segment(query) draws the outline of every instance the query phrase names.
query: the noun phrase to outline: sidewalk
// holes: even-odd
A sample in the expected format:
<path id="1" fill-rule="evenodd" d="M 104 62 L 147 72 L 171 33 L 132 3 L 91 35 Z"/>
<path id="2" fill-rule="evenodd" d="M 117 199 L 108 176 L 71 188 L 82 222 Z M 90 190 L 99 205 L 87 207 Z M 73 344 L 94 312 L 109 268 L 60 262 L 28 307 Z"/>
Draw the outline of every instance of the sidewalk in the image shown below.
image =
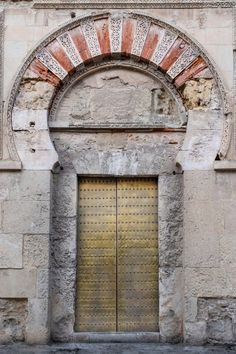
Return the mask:
<path id="1" fill-rule="evenodd" d="M 236 347 L 221 347 L 217 346 L 195 347 L 184 345 L 175 345 L 153 344 L 135 344 L 131 343 L 123 344 L 118 343 L 106 344 L 71 344 L 55 344 L 44 346 L 28 346 L 23 344 L 5 345 L 0 345 L 0 354 L 48 354 L 52 353 L 70 354 L 78 353 L 83 354 L 168 354 L 231 354 L 236 354 Z"/>

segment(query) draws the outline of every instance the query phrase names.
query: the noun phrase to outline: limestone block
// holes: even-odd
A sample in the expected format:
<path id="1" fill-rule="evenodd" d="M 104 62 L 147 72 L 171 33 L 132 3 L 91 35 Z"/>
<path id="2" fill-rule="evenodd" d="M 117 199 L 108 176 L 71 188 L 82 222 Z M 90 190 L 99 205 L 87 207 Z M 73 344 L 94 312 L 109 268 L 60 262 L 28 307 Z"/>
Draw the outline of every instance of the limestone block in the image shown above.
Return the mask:
<path id="1" fill-rule="evenodd" d="M 30 171 L 22 171 L 19 173 L 4 173 L 0 174 L 0 200 L 45 200 L 45 201 L 50 199 L 50 185 L 51 171 L 36 171 L 38 172 Z"/>
<path id="2" fill-rule="evenodd" d="M 32 200 L 33 201 L 50 201 L 50 197 L 51 171 L 23 171 L 18 174 L 11 175 L 12 177 L 9 182 L 10 187 L 9 198 L 11 200 L 17 200 L 21 201 L 23 200 L 28 201 Z M 1 182 L 1 175 L 0 180 Z"/>
<path id="3" fill-rule="evenodd" d="M 222 131 L 223 121 L 222 111 L 218 110 L 206 110 L 200 109 L 202 110 L 190 110 L 189 113 L 188 123 L 187 128 L 187 132 L 189 132 L 199 130 L 203 131 L 208 130 L 217 130 Z"/>
<path id="4" fill-rule="evenodd" d="M 184 321 L 187 322 L 195 322 L 197 319 L 198 310 L 197 299 L 198 301 L 197 297 L 186 297 L 184 300 Z"/>
<path id="5" fill-rule="evenodd" d="M 44 299 L 48 297 L 49 295 L 49 269 L 39 269 L 37 275 L 37 298 L 42 299 Z"/>
<path id="6" fill-rule="evenodd" d="M 77 174 L 86 174 L 133 175 L 155 175 L 166 172 L 172 172 L 176 169 L 175 158 L 180 148 L 184 137 L 183 133 L 178 133 L 158 135 L 154 133 L 118 133 L 84 134 L 62 134 L 54 133 L 52 134 L 56 149 L 60 155 L 60 161 L 65 171 L 70 172 L 76 170 Z"/>
<path id="7" fill-rule="evenodd" d="M 0 344 L 8 344 L 9 342 L 22 341 L 25 339 L 25 327 L 27 315 L 27 299 L 0 299 Z"/>
<path id="8" fill-rule="evenodd" d="M 182 221 L 159 221 L 159 230 L 158 234 L 159 238 L 159 265 L 162 267 L 170 266 L 171 267 L 178 267 L 182 266 L 183 260 L 183 225 Z"/>
<path id="9" fill-rule="evenodd" d="M 38 299 L 34 298 L 29 300 L 28 307 L 28 315 L 26 327 L 26 342 L 29 344 L 44 344 L 48 342 L 50 334 L 49 327 L 49 322 L 48 303 L 48 299 Z"/>
<path id="10" fill-rule="evenodd" d="M 76 268 L 52 268 L 52 296 L 53 300 L 52 305 L 52 335 L 54 340 L 61 341 L 68 341 L 70 337 L 74 331 L 75 311 L 74 307 L 75 301 L 75 290 Z"/>
<path id="11" fill-rule="evenodd" d="M 14 133 L 16 146 L 18 153 L 23 165 L 23 169 L 34 170 L 51 170 L 54 165 L 58 160 L 58 157 L 47 130 L 40 130 L 38 131 L 17 131 Z"/>
<path id="12" fill-rule="evenodd" d="M 182 174 L 178 174 L 172 175 L 174 174 L 169 174 L 167 175 L 160 175 L 158 178 L 158 192 L 159 198 L 167 198 L 181 200 L 183 196 L 183 176 Z"/>
<path id="13" fill-rule="evenodd" d="M 53 175 L 53 187 L 54 185 L 53 194 L 53 203 L 52 212 L 53 216 L 57 216 L 70 217 L 76 216 L 77 212 L 77 192 L 78 178 L 76 174 L 61 173 Z"/>
<path id="14" fill-rule="evenodd" d="M 49 267 L 49 235 L 24 235 L 24 246 L 23 251 L 24 267 L 26 268 L 30 268 L 34 267 L 47 268 Z"/>
<path id="15" fill-rule="evenodd" d="M 4 233 L 17 233 L 40 234 L 49 234 L 50 208 L 50 203 L 47 201 L 21 201 L 4 201 L 3 208 L 3 229 Z"/>
<path id="16" fill-rule="evenodd" d="M 46 130 L 48 127 L 47 118 L 47 114 L 48 116 L 47 110 L 31 109 L 26 110 L 14 108 L 12 116 L 12 126 L 13 130 L 18 131 L 29 131 Z"/>
<path id="17" fill-rule="evenodd" d="M 218 267 L 220 262 L 220 236 L 223 232 L 224 223 L 222 214 L 221 213 L 214 202 L 201 201 L 197 202 L 185 202 L 184 207 L 184 254 L 185 264 L 190 267 Z"/>
<path id="18" fill-rule="evenodd" d="M 23 169 L 26 170 L 51 170 L 58 161 L 58 156 L 55 150 L 43 150 L 38 150 L 34 151 L 34 148 L 27 150 L 18 150 L 18 154 L 22 163 Z"/>
<path id="19" fill-rule="evenodd" d="M 161 267 L 159 275 L 160 279 L 159 283 L 160 303 L 160 332 L 162 341 L 169 342 L 176 342 L 181 341 L 182 333 L 182 326 L 183 320 L 182 316 L 183 312 L 183 296 L 182 292 L 183 286 L 183 275 L 182 268 L 166 267 Z"/>
<path id="20" fill-rule="evenodd" d="M 220 237 L 219 241 L 220 245 L 220 259 L 222 266 L 231 265 L 236 265 L 235 253 L 236 251 L 236 245 L 235 230 L 233 233 L 232 229 L 227 230 L 226 228 Z"/>
<path id="21" fill-rule="evenodd" d="M 183 99 L 185 103 L 188 110 L 192 110 L 197 109 L 195 110 L 203 109 L 220 110 L 220 102 L 219 97 L 214 80 L 212 79 L 199 78 L 195 78 L 186 82 L 182 89 Z"/>
<path id="22" fill-rule="evenodd" d="M 199 345 L 205 344 L 207 339 L 206 334 L 206 322 L 204 321 L 200 321 L 198 322 L 187 322 L 186 321 L 184 330 L 185 332 L 184 339 L 185 337 L 185 342 L 190 344 Z"/>
<path id="23" fill-rule="evenodd" d="M 15 105 L 16 109 L 27 110 L 25 109 L 34 110 L 47 110 L 53 95 L 55 89 L 50 83 L 36 79 L 30 78 L 26 78 L 21 84 L 19 93 L 16 98 Z"/>
<path id="24" fill-rule="evenodd" d="M 178 154 L 176 160 L 182 167 L 183 170 L 212 170 L 214 161 L 218 152 L 220 145 L 222 136 L 223 122 L 223 117 L 218 112 L 210 111 L 196 110 L 193 115 L 192 111 L 189 116 L 189 124 L 184 142 L 179 153 Z M 216 121 L 220 121 L 219 124 L 219 129 L 218 126 L 218 122 L 213 124 L 217 124 L 217 127 L 212 125 L 212 115 L 214 116 Z M 206 127 L 209 125 L 209 128 Z"/>
<path id="25" fill-rule="evenodd" d="M 163 197 L 159 198 L 159 204 L 158 208 L 159 212 L 159 219 L 161 222 L 164 221 L 181 222 L 183 218 L 183 202 L 180 198 L 180 200 L 166 197 Z"/>
<path id="26" fill-rule="evenodd" d="M 76 217 L 54 217 L 52 223 L 52 235 L 51 239 L 52 257 L 52 261 L 54 266 L 59 267 L 76 267 L 76 258 L 77 248 L 76 250 L 77 242 L 76 244 L 77 236 Z"/>
<path id="27" fill-rule="evenodd" d="M 25 132 L 27 131 L 22 132 L 18 131 L 14 133 L 17 149 L 20 151 L 29 151 L 33 149 L 38 150 L 54 150 L 54 147 L 50 139 L 48 130 L 42 130 L 38 131 L 33 131 Z"/>
<path id="28" fill-rule="evenodd" d="M 185 268 L 185 293 L 187 297 L 206 297 L 223 296 L 227 296 L 231 293 L 228 282 L 229 273 L 227 269 L 221 268 Z"/>
<path id="29" fill-rule="evenodd" d="M 236 198 L 236 176 L 234 173 L 230 172 L 221 172 L 217 171 L 215 175 L 215 189 L 214 191 L 216 200 L 235 200 Z"/>
<path id="30" fill-rule="evenodd" d="M 213 171 L 184 171 L 184 200 L 188 202 L 203 201 L 211 201 L 215 200 L 218 187 L 215 184 L 215 179 L 217 178 L 217 174 Z"/>
<path id="31" fill-rule="evenodd" d="M 236 339 L 235 330 L 236 306 L 236 298 L 214 298 L 198 298 L 198 321 L 206 321 L 206 335 L 208 342 L 219 343 L 235 343 Z"/>
<path id="32" fill-rule="evenodd" d="M 0 236 L 0 268 L 22 268 L 23 266 L 22 255 L 23 241 L 23 237 L 22 235 L 2 234 Z"/>
<path id="33" fill-rule="evenodd" d="M 25 270 L 0 270 L 0 285 L 1 283 L 0 292 L 0 298 L 33 298 L 36 294 L 36 283 L 37 277 L 36 270 Z"/>

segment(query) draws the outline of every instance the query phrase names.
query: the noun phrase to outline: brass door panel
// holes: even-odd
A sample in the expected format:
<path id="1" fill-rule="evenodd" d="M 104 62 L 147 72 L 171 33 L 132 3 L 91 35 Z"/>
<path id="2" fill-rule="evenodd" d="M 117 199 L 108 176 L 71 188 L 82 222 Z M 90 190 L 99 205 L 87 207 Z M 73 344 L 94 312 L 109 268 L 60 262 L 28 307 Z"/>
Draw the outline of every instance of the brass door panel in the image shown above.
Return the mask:
<path id="1" fill-rule="evenodd" d="M 112 179 L 81 178 L 79 184 L 78 241 L 77 283 L 76 314 L 76 331 L 95 331 L 99 332 L 106 331 L 116 331 L 116 181 Z"/>
<path id="2" fill-rule="evenodd" d="M 85 178 L 80 180 L 79 186 L 79 223 L 78 257 L 76 315 L 76 331 L 158 331 L 158 261 L 157 218 L 157 181 L 153 179 L 140 178 L 120 179 Z"/>
<path id="3" fill-rule="evenodd" d="M 117 287 L 118 291 L 117 306 L 118 331 L 158 331 L 158 243 L 157 236 L 158 232 L 157 227 L 157 210 L 158 192 L 156 179 L 119 179 L 117 182 L 117 266 L 118 280 Z"/>

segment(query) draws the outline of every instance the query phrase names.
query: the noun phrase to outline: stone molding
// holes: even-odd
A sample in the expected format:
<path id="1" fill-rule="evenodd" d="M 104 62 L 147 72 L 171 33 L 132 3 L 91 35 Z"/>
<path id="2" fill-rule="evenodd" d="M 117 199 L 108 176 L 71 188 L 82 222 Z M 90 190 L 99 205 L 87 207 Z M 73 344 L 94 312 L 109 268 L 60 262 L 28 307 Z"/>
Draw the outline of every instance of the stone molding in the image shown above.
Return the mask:
<path id="1" fill-rule="evenodd" d="M 132 9 L 140 9 L 163 8 L 219 8 L 217 7 L 226 8 L 231 8 L 235 7 L 235 2 L 222 0 L 218 1 L 214 0 L 144 0 L 117 0 L 119 1 L 111 0 L 84 0 L 80 1 L 76 0 L 34 0 L 34 8 L 46 8 L 69 9 L 74 9 L 79 8 L 84 9 L 89 8 L 89 9 L 93 8 L 100 9 L 108 8 L 113 9 L 123 9 L 127 8 Z"/>
<path id="2" fill-rule="evenodd" d="M 84 69 L 103 61 L 120 57 L 131 58 L 145 66 L 157 72 L 163 71 L 165 78 L 178 92 L 183 84 L 208 67 L 217 84 L 222 101 L 222 105 L 225 116 L 223 137 L 219 153 L 221 159 L 225 158 L 229 146 L 232 118 L 231 107 L 223 84 L 218 74 L 214 63 L 198 42 L 191 40 L 187 34 L 166 22 L 146 15 L 131 13 L 115 13 L 104 12 L 81 17 L 69 22 L 50 34 L 33 50 L 24 63 L 17 76 L 10 94 L 6 109 L 7 125 L 11 127 L 12 112 L 21 82 L 28 68 L 44 80 L 56 87 L 55 92 L 69 81 L 73 75 L 79 76 Z M 8 146 L 9 154 L 12 161 L 19 161 L 18 155 L 14 145 L 11 129 L 9 131 L 9 138 L 10 142 Z M 67 33 L 67 42 L 62 44 L 62 36 Z M 154 43 L 150 33 L 150 27 L 155 34 Z M 157 50 L 161 52 L 156 60 Z M 85 44 L 81 49 L 81 42 Z M 77 60 L 75 56 L 79 52 Z"/>

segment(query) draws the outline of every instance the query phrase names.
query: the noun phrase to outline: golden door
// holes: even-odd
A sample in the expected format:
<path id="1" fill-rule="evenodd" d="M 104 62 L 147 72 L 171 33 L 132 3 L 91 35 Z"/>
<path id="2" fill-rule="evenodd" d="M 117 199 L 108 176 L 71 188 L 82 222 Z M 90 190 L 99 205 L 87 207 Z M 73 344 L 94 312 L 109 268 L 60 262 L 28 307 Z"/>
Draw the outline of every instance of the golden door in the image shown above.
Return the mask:
<path id="1" fill-rule="evenodd" d="M 124 332 L 149 331 L 158 332 L 158 235 L 157 225 L 158 216 L 157 212 L 158 188 L 156 179 L 144 178 L 115 179 L 109 178 L 80 178 L 79 183 L 78 241 L 77 285 L 76 306 L 76 319 L 75 330 L 80 332 L 87 331 L 101 332 L 120 331 Z"/>

